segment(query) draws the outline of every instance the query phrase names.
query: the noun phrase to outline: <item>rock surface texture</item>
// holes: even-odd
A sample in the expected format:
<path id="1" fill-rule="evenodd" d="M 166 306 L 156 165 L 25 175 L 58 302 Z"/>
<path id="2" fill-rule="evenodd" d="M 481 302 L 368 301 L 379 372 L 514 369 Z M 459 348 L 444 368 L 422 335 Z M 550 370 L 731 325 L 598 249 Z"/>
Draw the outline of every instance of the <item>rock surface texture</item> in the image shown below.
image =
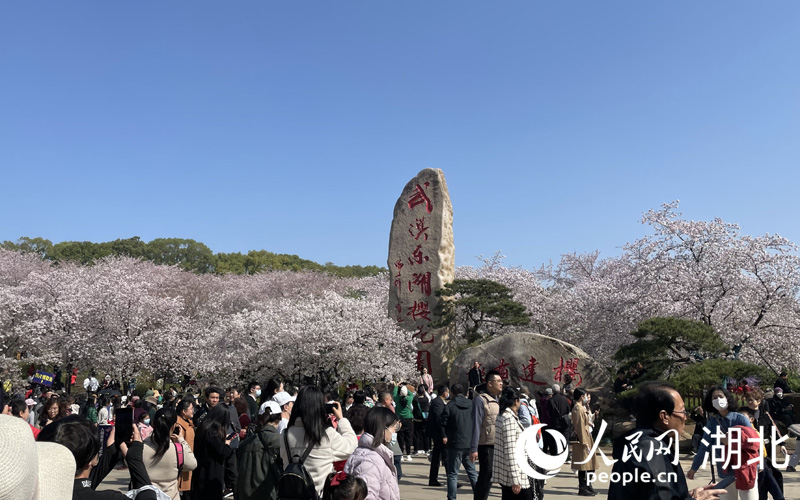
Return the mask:
<path id="1" fill-rule="evenodd" d="M 513 386 L 527 386 L 532 395 L 555 384 L 565 385 L 564 377 L 568 374 L 574 379 L 573 388 L 580 387 L 603 396 L 612 390 L 612 383 L 605 369 L 586 353 L 576 346 L 548 336 L 538 334 L 517 332 L 505 335 L 475 347 L 469 348 L 461 352 L 453 362 L 450 373 L 450 382 L 468 385 L 468 372 L 475 360 L 481 363 L 484 373 L 494 369 L 498 370 L 503 378 Z"/>
<path id="2" fill-rule="evenodd" d="M 444 380 L 447 375 L 447 352 L 450 340 L 447 329 L 432 329 L 429 324 L 440 319 L 435 314 L 438 302 L 435 291 L 454 279 L 453 211 L 444 175 L 440 169 L 424 169 L 406 185 L 395 205 L 390 235 L 388 266 L 390 273 L 390 285 L 388 314 L 399 326 L 412 332 L 418 348 L 417 359 L 418 370 L 425 366 L 436 380 Z"/>

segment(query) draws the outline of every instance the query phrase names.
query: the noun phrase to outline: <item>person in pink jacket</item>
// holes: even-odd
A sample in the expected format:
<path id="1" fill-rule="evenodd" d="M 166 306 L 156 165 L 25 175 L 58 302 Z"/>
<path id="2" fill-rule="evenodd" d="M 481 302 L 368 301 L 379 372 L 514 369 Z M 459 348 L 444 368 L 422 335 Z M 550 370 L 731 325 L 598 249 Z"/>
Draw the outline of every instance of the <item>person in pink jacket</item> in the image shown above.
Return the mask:
<path id="1" fill-rule="evenodd" d="M 367 412 L 364 424 L 364 432 L 360 438 L 358 446 L 346 463 L 344 472 L 365 481 L 368 491 L 366 500 L 400 500 L 400 496 L 397 478 L 397 472 L 393 462 L 393 453 L 387 446 L 392 440 L 397 428 L 399 421 L 395 413 L 386 408 L 376 407 Z"/>

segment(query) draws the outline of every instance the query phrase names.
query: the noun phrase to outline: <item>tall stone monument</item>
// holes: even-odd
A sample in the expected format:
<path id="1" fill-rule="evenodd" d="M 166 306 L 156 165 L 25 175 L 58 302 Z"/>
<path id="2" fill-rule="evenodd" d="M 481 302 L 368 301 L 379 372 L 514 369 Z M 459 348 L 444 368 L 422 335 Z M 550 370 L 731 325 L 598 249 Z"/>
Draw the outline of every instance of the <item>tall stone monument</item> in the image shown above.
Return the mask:
<path id="1" fill-rule="evenodd" d="M 454 279 L 453 211 L 443 172 L 439 169 L 423 169 L 417 176 L 407 183 L 395 205 L 390 237 L 388 264 L 391 282 L 389 297 L 388 314 L 400 327 L 414 332 L 413 336 L 417 343 L 417 369 L 426 367 L 435 379 L 446 380 L 448 372 L 448 354 L 452 340 L 449 329 L 432 329 L 430 324 L 440 319 L 436 314 L 439 299 L 434 292 Z"/>

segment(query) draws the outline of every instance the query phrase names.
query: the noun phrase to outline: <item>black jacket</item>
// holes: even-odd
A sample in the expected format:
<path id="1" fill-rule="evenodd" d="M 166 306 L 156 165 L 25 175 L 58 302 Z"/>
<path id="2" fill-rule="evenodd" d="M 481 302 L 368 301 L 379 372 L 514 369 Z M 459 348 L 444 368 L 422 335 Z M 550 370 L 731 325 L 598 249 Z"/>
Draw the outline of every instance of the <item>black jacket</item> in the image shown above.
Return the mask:
<path id="1" fill-rule="evenodd" d="M 470 449 L 473 430 L 472 411 L 472 402 L 461 395 L 459 395 L 447 405 L 440 419 L 440 425 L 445 431 L 448 442 L 445 447 L 455 449 Z"/>
<path id="2" fill-rule="evenodd" d="M 468 373 L 469 381 L 469 386 L 474 387 L 481 384 L 482 378 L 480 370 L 473 367 Z"/>
<path id="3" fill-rule="evenodd" d="M 441 397 L 435 397 L 430 403 L 430 411 L 427 423 L 427 435 L 434 440 L 440 440 L 446 435 L 444 429 L 441 425 L 440 420 L 446 407 L 445 403 Z"/>
<path id="4" fill-rule="evenodd" d="M 196 436 L 193 451 L 198 464 L 192 476 L 192 497 L 198 500 L 211 499 L 221 500 L 225 484 L 226 463 L 234 456 L 235 451 L 218 436 L 198 433 Z"/>
<path id="5" fill-rule="evenodd" d="M 280 455 L 280 435 L 274 427 L 268 426 L 244 440 L 237 450 L 238 476 L 235 491 L 235 499 L 240 500 L 275 500 L 277 496 L 277 483 L 284 469 Z"/>
<path id="6" fill-rule="evenodd" d="M 571 408 L 569 400 L 562 393 L 556 393 L 549 399 L 547 403 L 550 420 L 550 426 L 563 432 L 569 437 L 567 431 L 571 429 L 572 425 L 570 416 Z"/>
<path id="7" fill-rule="evenodd" d="M 116 464 L 121 454 L 114 444 L 105 449 L 103 455 L 99 461 L 97 466 L 93 468 L 88 479 L 75 479 L 72 499 L 77 500 L 129 500 L 127 496 L 119 491 L 108 490 L 102 491 L 94 491 L 97 487 Z M 126 457 L 133 489 L 138 489 L 151 483 L 142 459 L 143 446 L 141 442 L 130 443 Z M 136 498 L 142 500 L 153 500 L 157 499 L 155 491 L 150 490 L 142 493 Z"/>
<path id="8" fill-rule="evenodd" d="M 660 444 L 656 438 L 664 432 L 654 429 L 645 429 L 637 428 L 626 435 L 642 431 L 637 447 L 643 452 L 639 455 L 640 460 L 635 459 L 638 454 L 632 454 L 625 463 L 621 460 L 624 447 L 631 442 L 622 437 L 615 442 L 613 455 L 618 461 L 613 465 L 612 473 L 624 474 L 628 473 L 635 474 L 638 468 L 638 477 L 641 478 L 643 472 L 648 473 L 650 478 L 656 478 L 646 481 L 641 480 L 623 485 L 622 481 L 611 482 L 608 494 L 608 500 L 691 500 L 684 474 L 680 464 L 672 465 L 673 457 L 671 453 L 662 455 L 652 452 L 652 459 L 646 461 L 650 450 L 659 450 Z M 660 476 L 667 481 L 657 481 Z M 659 476 L 662 473 L 666 475 Z"/>

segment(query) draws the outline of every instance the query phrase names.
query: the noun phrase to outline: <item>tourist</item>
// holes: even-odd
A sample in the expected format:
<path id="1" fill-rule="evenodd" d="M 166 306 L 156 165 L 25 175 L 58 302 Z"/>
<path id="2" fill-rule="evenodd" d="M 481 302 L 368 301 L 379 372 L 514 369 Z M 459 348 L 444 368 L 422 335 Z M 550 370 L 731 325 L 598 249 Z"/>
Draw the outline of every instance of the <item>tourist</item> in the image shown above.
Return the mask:
<path id="1" fill-rule="evenodd" d="M 96 426 L 98 423 L 97 396 L 98 395 L 93 394 L 89 394 L 86 402 L 84 405 L 82 415 L 86 417 L 89 422 Z"/>
<path id="2" fill-rule="evenodd" d="M 446 407 L 446 402 L 449 397 L 449 387 L 443 384 L 438 387 L 437 395 L 430 403 L 430 411 L 428 416 L 426 429 L 427 435 L 433 442 L 433 447 L 430 457 L 430 467 L 428 481 L 428 486 L 439 486 L 443 485 L 438 481 L 439 468 L 446 463 L 446 450 L 444 440 L 446 436 L 445 430 L 440 421 Z"/>
<path id="3" fill-rule="evenodd" d="M 773 472 L 781 472 L 772 466 L 772 461 L 769 457 L 768 450 L 770 448 L 766 432 L 766 428 L 763 428 L 764 433 L 762 435 L 756 416 L 757 410 L 752 409 L 749 405 L 739 409 L 739 413 L 748 418 L 751 424 L 761 436 L 762 447 L 759 453 L 763 455 L 762 464 L 758 466 L 758 498 L 766 500 L 768 495 L 772 495 L 773 500 L 784 500 L 782 474 L 779 481 Z M 742 454 L 741 465 L 748 465 L 749 460 L 744 460 L 744 454 Z M 738 445 L 743 449 L 744 442 Z M 741 441 L 747 441 L 743 436 Z"/>
<path id="4" fill-rule="evenodd" d="M 209 412 L 219 404 L 222 396 L 222 390 L 216 387 L 210 386 L 204 390 L 205 399 L 204 403 L 199 410 L 194 413 L 194 423 L 195 427 L 199 428 L 203 420 Z M 224 408 L 226 412 L 228 412 L 228 408 Z M 226 425 L 225 429 L 227 429 Z M 230 421 L 230 414 L 229 419 Z"/>
<path id="5" fill-rule="evenodd" d="M 87 393 L 95 393 L 98 391 L 100 384 L 96 377 L 94 370 L 92 370 L 83 383 L 83 386 Z"/>
<path id="6" fill-rule="evenodd" d="M 578 441 L 572 444 L 572 469 L 578 472 L 579 487 L 578 496 L 593 496 L 597 494 L 588 479 L 589 473 L 594 473 L 596 466 L 596 457 L 589 454 L 594 445 L 588 415 L 589 395 L 582 388 L 577 388 L 572 392 L 575 399 L 571 415 L 572 426 Z"/>
<path id="7" fill-rule="evenodd" d="M 396 433 L 388 446 L 393 451 L 393 462 L 397 471 L 398 481 L 402 478 L 402 464 L 403 459 L 402 450 L 399 445 L 397 435 Z M 393 400 L 390 392 L 386 391 L 381 391 L 376 395 L 377 400 L 376 407 L 384 407 L 396 413 Z"/>
<path id="8" fill-rule="evenodd" d="M 195 428 L 193 422 L 194 406 L 190 399 L 182 399 L 176 406 L 176 410 L 177 416 L 176 425 L 180 427 L 182 435 L 190 449 L 194 450 L 195 432 Z M 191 495 L 191 485 L 192 471 L 188 470 L 182 470 L 178 482 L 178 488 L 183 496 L 184 500 L 188 500 Z"/>
<path id="9" fill-rule="evenodd" d="M 148 413 L 142 412 L 139 416 L 137 423 L 142 439 L 145 440 L 148 438 L 153 431 L 153 429 L 150 424 L 151 424 L 151 419 Z"/>
<path id="10" fill-rule="evenodd" d="M 248 436 L 240 445 L 237 451 L 238 479 L 234 492 L 234 497 L 238 500 L 274 500 L 277 495 L 277 483 L 283 472 L 283 465 L 280 455 L 280 435 L 277 430 L 278 425 L 281 420 L 281 409 L 275 401 L 269 401 L 260 407 L 256 421 L 252 424 L 255 428 L 255 432 Z"/>
<path id="11" fill-rule="evenodd" d="M 61 407 L 57 398 L 49 398 L 42 409 L 39 419 L 39 429 L 43 429 L 48 425 L 58 420 L 58 419 L 66 417 L 66 410 Z"/>
<path id="12" fill-rule="evenodd" d="M 250 417 L 253 419 L 258 415 L 259 407 L 258 401 L 261 395 L 261 387 L 259 383 L 255 381 L 251 381 L 248 387 L 248 393 L 246 397 Z"/>
<path id="13" fill-rule="evenodd" d="M 517 389 L 520 396 L 520 407 L 518 411 L 518 416 L 520 421 L 524 428 L 531 427 L 535 418 L 538 422 L 538 410 L 536 404 L 536 402 L 530 399 L 530 392 L 525 386 Z"/>
<path id="14" fill-rule="evenodd" d="M 412 409 L 414 440 L 414 446 L 417 455 L 428 455 L 430 448 L 430 440 L 427 435 L 426 430 L 430 409 L 430 397 L 424 384 L 420 384 L 417 388 L 416 394 L 412 401 Z"/>
<path id="15" fill-rule="evenodd" d="M 453 384 L 452 389 L 453 399 L 447 404 L 439 420 L 443 435 L 443 442 L 446 447 L 445 459 L 447 478 L 447 500 L 455 500 L 457 496 L 457 482 L 460 466 L 463 465 L 474 493 L 478 476 L 471 453 L 471 443 L 473 436 L 474 423 L 473 418 L 473 406 L 477 400 L 471 401 L 465 397 L 463 384 Z M 499 405 L 497 410 L 495 414 L 499 413 Z M 489 405 L 494 407 L 495 403 Z"/>
<path id="16" fill-rule="evenodd" d="M 278 393 L 284 391 L 284 380 L 280 377 L 272 377 L 265 385 L 265 390 L 261 394 L 261 404 L 267 401 L 273 400 L 273 397 Z"/>
<path id="17" fill-rule="evenodd" d="M 647 382 L 639 388 L 635 403 L 637 427 L 615 442 L 613 457 L 616 461 L 611 472 L 620 476 L 624 474 L 637 479 L 624 485 L 621 481 L 610 482 L 608 500 L 637 500 L 641 499 L 654 500 L 719 500 L 721 494 L 725 494 L 727 490 L 715 488 L 711 485 L 689 491 L 682 468 L 672 453 L 672 447 L 667 447 L 664 453 L 655 453 L 655 450 L 661 450 L 663 443 L 656 438 L 669 431 L 674 437 L 682 435 L 687 417 L 687 412 L 682 398 L 672 385 L 662 382 Z M 634 436 L 638 436 L 638 452 L 629 454 L 628 460 L 622 460 L 623 451 Z M 675 481 L 653 481 L 642 477 L 655 478 L 660 477 L 678 479 Z"/>
<path id="18" fill-rule="evenodd" d="M 370 409 L 363 404 L 354 404 L 345 415 L 352 427 L 355 434 L 359 436 L 363 433 L 366 416 Z"/>
<path id="19" fill-rule="evenodd" d="M 251 424 L 251 419 L 249 415 L 249 410 L 247 401 L 242 397 L 238 397 L 233 400 L 233 406 L 236 410 L 240 427 L 239 436 L 240 440 L 243 440 L 246 436 L 248 429 Z"/>
<path id="20" fill-rule="evenodd" d="M 356 449 L 348 459 L 345 467 L 344 472 L 364 480 L 367 486 L 367 500 L 399 500 L 400 496 L 396 469 L 393 463 L 393 452 L 385 445 L 392 441 L 393 435 L 397 433 L 398 424 L 402 425 L 395 413 L 385 408 L 375 408 L 368 412 L 364 424 L 364 432 L 359 441 Z"/>
<path id="21" fill-rule="evenodd" d="M 223 405 L 216 404 L 206 412 L 200 424 L 197 428 L 193 450 L 197 463 L 192 480 L 192 499 L 197 500 L 219 500 L 223 498 L 226 488 L 232 490 L 236 482 L 235 478 L 231 478 L 227 471 L 226 465 L 231 457 L 235 457 L 235 451 L 229 446 L 235 434 L 227 434 L 230 423 L 230 416 L 227 408 Z"/>
<path id="22" fill-rule="evenodd" d="M 470 448 L 471 453 L 470 458 L 474 463 L 477 459 L 480 465 L 478 478 L 474 490 L 474 500 L 487 500 L 491 489 L 493 478 L 493 472 L 495 436 L 495 422 L 499 413 L 499 402 L 498 398 L 503 388 L 503 382 L 499 372 L 492 370 L 486 374 L 486 392 L 481 394 L 473 400 L 472 416 L 473 420 L 473 427 Z"/>
<path id="23" fill-rule="evenodd" d="M 619 369 L 617 372 L 617 377 L 614 382 L 614 391 L 616 395 L 632 388 L 632 384 L 629 378 L 627 378 L 625 374 L 625 370 Z"/>
<path id="24" fill-rule="evenodd" d="M 495 447 L 493 457 L 493 473 L 501 488 L 501 499 L 506 500 L 532 500 L 537 495 L 530 477 L 524 473 L 517 460 L 515 454 L 516 445 L 524 429 L 518 417 L 518 411 L 521 405 L 521 399 L 519 393 L 514 388 L 506 388 L 502 390 L 499 402 L 499 409 L 495 437 Z"/>
<path id="25" fill-rule="evenodd" d="M 472 368 L 468 371 L 469 388 L 473 390 L 482 383 L 483 379 L 480 367 L 480 363 L 474 360 Z"/>
<path id="26" fill-rule="evenodd" d="M 775 387 L 773 397 L 769 402 L 770 412 L 773 419 L 781 422 L 787 427 L 795 423 L 794 410 L 794 405 L 784 398 L 784 391 L 779 387 Z"/>
<path id="27" fill-rule="evenodd" d="M 156 486 L 173 500 L 179 500 L 179 478 L 182 471 L 193 471 L 197 466 L 197 462 L 190 446 L 185 440 L 182 427 L 177 425 L 178 416 L 175 410 L 171 408 L 162 408 L 155 413 L 155 420 L 150 437 L 144 439 L 143 460 L 152 484 Z M 173 434 L 176 429 L 179 434 Z"/>
<path id="28" fill-rule="evenodd" d="M 294 404 L 297 398 L 292 396 L 288 392 L 282 391 L 277 393 L 272 397 L 272 401 L 276 402 L 281 409 L 282 417 L 278 428 L 278 432 L 281 433 L 288 427 Z"/>
<path id="29" fill-rule="evenodd" d="M 344 418 L 340 403 L 334 403 L 332 411 L 338 422 L 336 429 L 329 425 L 322 391 L 314 386 L 307 386 L 300 391 L 291 413 L 287 429 L 281 437 L 281 456 L 285 467 L 294 455 L 302 456 L 308 445 L 313 447 L 304 465 L 314 481 L 317 492 L 321 495 L 327 475 L 334 471 L 333 462 L 346 460 L 355 449 L 358 441 L 348 420 Z"/>
<path id="30" fill-rule="evenodd" d="M 432 376 L 429 373 L 427 367 L 423 367 L 421 370 L 420 375 L 419 385 L 425 385 L 425 392 L 428 393 L 432 392 L 434 388 Z"/>
<path id="31" fill-rule="evenodd" d="M 11 416 L 17 417 L 25 421 L 30 426 L 35 440 L 41 431 L 27 421 L 30 414 L 30 408 L 23 399 L 13 399 L 7 404 Z"/>
<path id="32" fill-rule="evenodd" d="M 336 475 L 331 482 L 326 484 L 325 490 L 323 493 L 322 500 L 366 500 L 368 493 L 368 489 L 365 481 L 359 478 L 342 472 Z"/>
<path id="33" fill-rule="evenodd" d="M 703 430 L 707 424 L 707 419 L 702 406 L 698 406 L 693 411 L 690 417 L 695 423 L 694 431 L 692 437 L 692 449 L 690 455 L 693 456 L 697 454 L 700 442 L 703 438 Z"/>
<path id="34" fill-rule="evenodd" d="M 788 378 L 788 374 L 786 371 L 782 371 L 779 375 L 774 384 L 773 387 L 780 388 L 783 393 L 789 393 L 793 392 L 789 385 Z"/>
<path id="35" fill-rule="evenodd" d="M 779 486 L 783 491 L 783 475 L 781 471 L 773 465 L 774 451 L 776 447 L 772 447 L 773 431 L 776 440 L 781 439 L 781 433 L 767 409 L 768 405 L 764 398 L 763 392 L 757 387 L 751 389 L 748 393 L 745 400 L 748 408 L 752 412 L 755 422 L 754 427 L 758 429 L 761 434 L 764 441 L 767 457 L 765 464 L 766 473 L 773 478 Z M 767 484 L 763 481 L 759 481 L 759 498 L 766 498 L 766 492 Z M 778 449 L 785 455 L 787 455 L 787 448 L 782 444 Z"/>
<path id="36" fill-rule="evenodd" d="M 354 392 L 352 391 L 347 391 L 344 398 L 344 413 L 348 412 L 353 405 L 354 403 Z"/>
<path id="37" fill-rule="evenodd" d="M 566 442 L 570 441 L 572 430 L 571 403 L 562 392 L 559 384 L 554 384 L 552 388 L 553 393 L 547 402 L 549 421 L 548 426 L 560 432 L 564 437 Z M 545 433 L 544 440 L 545 452 L 555 455 L 560 451 L 556 449 L 556 441 L 547 433 Z"/>
<path id="38" fill-rule="evenodd" d="M 132 424 L 133 436 L 130 443 L 121 443 L 118 447 L 114 442 L 114 433 L 112 432 L 105 445 L 102 457 L 99 456 L 101 444 L 97 430 L 85 419 L 79 416 L 71 416 L 59 420 L 43 429 L 38 438 L 39 442 L 52 442 L 60 444 L 69 449 L 75 460 L 76 469 L 72 500 L 130 500 L 128 496 L 120 492 L 107 490 L 99 492 L 95 490 L 123 455 L 128 466 L 132 488 L 140 490 L 136 496 L 136 500 L 157 500 L 157 492 L 152 488 L 148 474 L 142 459 L 143 445 L 137 427 Z"/>
<path id="39" fill-rule="evenodd" d="M 412 461 L 411 454 L 414 427 L 413 424 L 413 409 L 414 389 L 409 390 L 407 384 L 402 383 L 393 387 L 392 395 L 395 405 L 395 411 L 402 424 L 402 426 L 398 434 L 398 440 L 401 450 L 404 452 L 403 461 Z"/>
<path id="40" fill-rule="evenodd" d="M 735 411 L 737 404 L 733 395 L 727 390 L 720 387 L 713 387 L 707 394 L 703 403 L 703 408 L 708 416 L 707 426 L 711 436 L 721 433 L 727 435 L 729 429 L 738 425 L 745 427 L 750 427 L 750 423 L 747 417 Z M 710 451 L 710 446 L 701 441 L 698 453 L 693 460 L 691 468 L 685 476 L 693 480 L 696 472 L 704 462 L 706 453 Z M 727 495 L 722 497 L 725 500 L 733 500 L 737 498 L 737 491 L 741 494 L 741 498 L 757 498 L 757 487 L 754 486 L 750 492 L 738 491 L 735 482 L 733 482 L 727 486 Z M 716 467 L 720 481 L 733 476 L 732 471 L 723 469 L 723 463 L 719 462 Z M 712 444 L 713 439 L 707 442 Z"/>

